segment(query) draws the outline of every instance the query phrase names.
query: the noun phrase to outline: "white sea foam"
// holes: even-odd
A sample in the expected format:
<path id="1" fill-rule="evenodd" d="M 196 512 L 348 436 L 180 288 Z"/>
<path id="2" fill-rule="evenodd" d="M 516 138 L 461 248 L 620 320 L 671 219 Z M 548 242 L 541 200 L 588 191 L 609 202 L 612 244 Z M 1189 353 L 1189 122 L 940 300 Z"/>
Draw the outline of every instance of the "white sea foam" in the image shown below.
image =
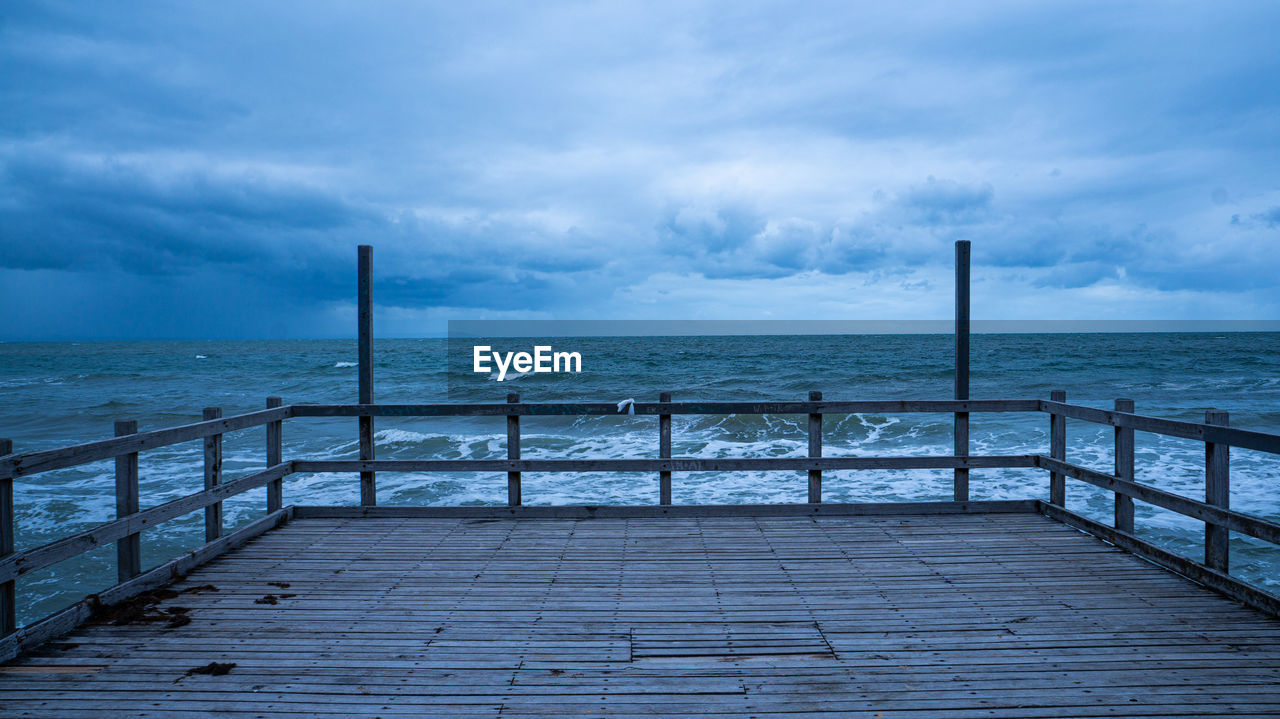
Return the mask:
<path id="1" fill-rule="evenodd" d="M 375 436 L 377 440 L 381 442 L 400 443 L 417 443 L 437 438 L 448 437 L 437 434 L 427 434 L 406 430 L 393 428 L 378 431 Z"/>
<path id="2" fill-rule="evenodd" d="M 356 362 L 343 361 L 339 361 L 332 366 L 335 368 L 345 368 L 356 367 L 358 363 Z"/>
<path id="3" fill-rule="evenodd" d="M 509 371 L 504 375 L 502 380 L 499 380 L 500 373 L 497 371 L 493 371 L 488 375 L 487 379 L 496 382 L 500 381 L 509 382 L 513 380 L 533 374 L 532 372 L 523 372 Z"/>
<path id="4" fill-rule="evenodd" d="M 206 359 L 207 357 L 206 355 L 200 354 L 196 354 L 195 357 L 197 359 Z"/>

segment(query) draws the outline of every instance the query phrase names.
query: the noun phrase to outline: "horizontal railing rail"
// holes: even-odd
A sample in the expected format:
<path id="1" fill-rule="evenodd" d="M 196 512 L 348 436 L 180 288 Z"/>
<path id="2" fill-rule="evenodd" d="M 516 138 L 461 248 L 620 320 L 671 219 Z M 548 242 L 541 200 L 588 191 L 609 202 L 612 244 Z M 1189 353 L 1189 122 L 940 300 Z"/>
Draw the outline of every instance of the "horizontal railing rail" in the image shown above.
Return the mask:
<path id="1" fill-rule="evenodd" d="M 15 580 L 114 541 L 119 548 L 121 583 L 103 595 L 126 599 L 125 588 L 142 587 L 137 538 L 143 530 L 198 510 L 206 512 L 206 545 L 171 567 L 204 560 L 289 518 L 291 509 L 282 506 L 282 480 L 294 473 L 362 473 L 364 505 L 376 502 L 375 472 L 508 473 L 508 505 L 520 505 L 522 473 L 657 473 L 661 484 L 659 504 L 671 504 L 671 473 L 742 471 L 808 472 L 808 504 L 822 502 L 822 472 L 855 470 L 1038 469 L 1049 471 L 1051 484 L 1044 514 L 1084 529 L 1102 526 L 1065 510 L 1065 478 L 1080 481 L 1116 493 L 1116 523 L 1097 534 L 1257 606 L 1280 607 L 1280 599 L 1257 587 L 1241 584 L 1237 591 L 1227 572 L 1226 532 L 1233 531 L 1280 545 L 1280 523 L 1229 508 L 1228 447 L 1237 447 L 1280 455 L 1280 435 L 1226 426 L 1225 413 L 1212 414 L 1204 424 L 1135 414 L 1131 401 L 1119 400 L 1115 411 L 1070 404 L 1059 391 L 1050 399 L 833 401 L 815 392 L 808 401 L 669 402 L 632 402 L 621 412 L 617 403 L 522 402 L 513 394 L 506 403 L 312 404 L 282 405 L 278 398 L 268 398 L 268 409 L 222 418 L 219 410 L 207 410 L 205 421 L 136 433 L 133 423 L 120 423 L 117 438 L 22 454 L 11 453 L 12 442 L 0 439 L 0 658 L 9 656 L 69 622 L 66 611 L 36 623 L 45 631 L 17 630 Z M 1050 415 L 1049 454 L 975 456 L 965 454 L 967 443 L 956 442 L 956 454 L 944 456 L 822 456 L 823 416 L 896 413 L 1041 413 Z M 283 457 L 281 427 L 293 418 L 506 417 L 508 446 L 507 459 L 372 459 L 372 451 L 356 460 Z M 116 459 L 118 517 L 37 548 L 14 551 L 13 480 L 109 459 Z M 671 416 L 675 415 L 775 415 L 808 415 L 809 456 L 763 457 L 671 457 Z M 520 458 L 520 417 L 627 416 L 658 417 L 656 436 L 660 449 L 658 458 Z M 1138 482 L 1133 474 L 1133 431 L 1201 441 L 1206 445 L 1206 499 L 1202 501 Z M 205 489 L 147 509 L 137 510 L 137 455 L 142 452 L 200 439 L 205 444 Z M 1205 563 L 1174 556 L 1133 536 L 1133 499 L 1169 510 L 1206 523 Z M 1066 419 L 1116 428 L 1116 472 L 1107 473 L 1068 462 L 1065 456 Z M 235 479 L 222 482 L 221 435 L 266 426 L 266 467 Z M 221 502 L 263 485 L 268 487 L 267 516 L 233 535 L 221 536 Z M 80 622 L 87 611 L 82 603 L 72 609 Z"/>
<path id="2" fill-rule="evenodd" d="M 283 406 L 219 419 L 126 435 L 114 438 L 49 450 L 0 457 L 0 479 L 21 477 L 115 458 L 119 456 L 168 446 L 263 425 L 290 418 L 292 408 Z"/>
<path id="3" fill-rule="evenodd" d="M 647 415 L 809 414 L 1004 412 L 1040 412 L 1040 400 L 1006 400 L 815 401 L 656 402 L 634 402 L 625 414 Z M 299 404 L 290 406 L 292 417 L 352 417 L 369 416 L 400 417 L 461 416 L 619 416 L 618 403 L 518 403 L 378 404 Z"/>
<path id="4" fill-rule="evenodd" d="M 1280 545 L 1280 524 L 1257 516 L 1214 505 L 1136 482 L 1120 479 L 1115 476 L 1040 455 L 1035 457 L 1036 466 L 1054 472 L 1060 473 L 1096 486 L 1196 519 L 1220 526 Z"/>
<path id="5" fill-rule="evenodd" d="M 594 459 L 466 460 L 298 460 L 293 461 L 294 471 L 316 473 L 376 471 L 387 472 L 514 472 L 595 473 L 758 471 L 856 470 L 903 469 L 1004 468 L 1029 468 L 1037 466 L 1035 455 L 965 456 L 836 457 L 816 458 L 794 457 L 743 458 L 664 458 L 646 459 L 598 458 Z"/>
<path id="6" fill-rule="evenodd" d="M 33 571 L 44 568 L 167 521 L 201 509 L 231 497 L 281 479 L 293 472 L 289 463 L 275 466 L 205 490 L 98 525 L 92 528 L 36 548 L 0 558 L 0 582 L 7 582 Z"/>
<path id="7" fill-rule="evenodd" d="M 1280 435 L 1205 423 L 1188 422 L 1069 404 L 1043 400 L 1039 402 L 1040 411 L 1089 422 L 1168 436 L 1226 445 L 1280 455 Z"/>

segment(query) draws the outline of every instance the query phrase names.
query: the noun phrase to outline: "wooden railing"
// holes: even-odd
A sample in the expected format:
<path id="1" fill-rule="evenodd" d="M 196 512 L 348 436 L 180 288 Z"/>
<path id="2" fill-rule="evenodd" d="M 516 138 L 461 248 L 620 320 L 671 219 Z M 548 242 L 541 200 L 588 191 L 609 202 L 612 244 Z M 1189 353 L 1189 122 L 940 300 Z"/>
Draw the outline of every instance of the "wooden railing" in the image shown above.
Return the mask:
<path id="1" fill-rule="evenodd" d="M 1256 607 L 1280 615 L 1280 597 L 1229 575 L 1228 533 L 1234 531 L 1280 545 L 1280 523 L 1229 508 L 1229 448 L 1234 446 L 1280 455 L 1280 435 L 1229 427 L 1227 413 L 1211 410 L 1202 424 L 1134 414 L 1132 400 L 1119 399 L 1113 411 L 1067 404 L 1064 393 L 1055 390 L 1050 399 L 859 401 L 826 401 L 812 392 L 809 401 L 673 402 L 665 392 L 658 402 L 635 402 L 634 415 L 657 417 L 658 458 L 522 459 L 520 453 L 521 418 L 544 416 L 618 416 L 615 403 L 527 403 L 512 394 L 505 403 L 457 404 L 284 404 L 270 396 L 265 410 L 224 418 L 216 407 L 205 411 L 204 422 L 138 433 L 135 422 L 118 422 L 112 439 L 28 454 L 14 454 L 11 440 L 0 440 L 0 661 L 84 621 L 97 608 L 167 582 L 212 557 L 288 520 L 295 508 L 283 504 L 283 479 L 292 473 L 339 472 L 361 473 L 361 504 L 368 509 L 376 504 L 376 472 L 507 472 L 509 507 L 523 504 L 521 481 L 524 472 L 640 472 L 657 474 L 657 505 L 671 505 L 672 472 L 789 471 L 808 472 L 808 505 L 814 512 L 823 506 L 823 472 L 836 470 L 956 469 L 953 506 L 958 510 L 968 507 L 968 469 L 1037 468 L 1050 472 L 1049 502 L 1027 499 L 1046 515 L 1096 535 Z M 957 431 L 955 454 L 946 456 L 823 457 L 823 416 L 833 414 L 946 413 L 967 418 L 970 413 L 1048 413 L 1050 422 L 1049 454 L 970 456 Z M 14 551 L 13 480 L 108 459 L 116 461 L 117 518 L 40 547 Z M 671 456 L 672 415 L 736 415 L 808 415 L 808 457 L 712 458 Z M 506 417 L 508 459 L 458 460 L 375 460 L 372 423 L 375 417 L 460 417 Z M 15 582 L 22 576 L 115 541 L 119 584 L 23 629 L 17 628 Z M 1138 431 L 1202 441 L 1206 452 L 1206 496 L 1203 502 L 1135 481 L 1134 432 Z M 145 510 L 139 510 L 138 453 L 197 439 L 204 443 L 205 489 Z M 284 420 L 311 417 L 360 417 L 361 459 L 283 458 L 282 429 Z M 1133 500 L 1139 500 L 1205 522 L 1205 555 L 1203 563 L 1165 550 L 1133 536 Z M 143 573 L 139 533 L 162 522 L 199 510 L 205 513 L 205 545 Z M 1115 427 L 1115 468 L 1110 474 L 1070 463 L 1066 456 L 1066 423 L 1070 419 Z M 265 426 L 264 468 L 230 481 L 222 481 L 222 435 Z M 1065 510 L 1067 477 L 1114 492 L 1115 520 L 1111 527 Z M 221 501 L 264 485 L 267 489 L 266 516 L 230 534 L 223 534 Z"/>

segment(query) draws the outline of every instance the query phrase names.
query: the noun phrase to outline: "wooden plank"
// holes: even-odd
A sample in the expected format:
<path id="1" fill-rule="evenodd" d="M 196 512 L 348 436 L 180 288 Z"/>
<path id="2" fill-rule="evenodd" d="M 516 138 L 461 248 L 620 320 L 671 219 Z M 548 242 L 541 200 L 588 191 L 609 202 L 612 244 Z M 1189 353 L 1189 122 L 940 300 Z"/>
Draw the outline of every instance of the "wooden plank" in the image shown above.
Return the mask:
<path id="1" fill-rule="evenodd" d="M 581 506 L 523 506 L 516 508 L 501 506 L 453 506 L 449 507 L 403 506 L 370 508 L 331 506 L 294 506 L 296 518 L 368 518 L 528 519 L 651 518 L 703 518 L 757 516 L 791 517 L 800 516 L 867 516 L 1017 513 L 1036 512 L 1037 500 L 989 500 L 964 503 L 944 502 L 896 502 L 845 504 L 826 503 L 815 506 L 804 504 L 630 506 L 619 505 Z"/>
<path id="2" fill-rule="evenodd" d="M 0 662 L 8 660 L 55 637 L 65 634 L 89 619 L 98 607 L 116 604 L 142 592 L 160 587 L 184 576 L 193 569 L 267 531 L 281 525 L 289 520 L 293 508 L 286 507 L 201 547 L 154 568 L 136 577 L 90 597 L 33 624 L 22 628 L 13 634 L 0 639 Z"/>
<path id="3" fill-rule="evenodd" d="M 135 514 L 139 511 L 139 500 L 138 453 L 134 452 L 117 456 L 115 462 L 115 479 L 116 515 L 118 519 Z M 140 536 L 137 532 L 123 537 L 116 542 L 117 554 L 118 581 L 122 583 L 137 576 L 141 571 L 141 559 Z M 115 433 L 117 437 L 137 433 L 137 422 L 133 420 L 120 420 L 115 423 Z"/>
<path id="4" fill-rule="evenodd" d="M 1229 445 L 1213 442 L 1205 442 L 1205 503 L 1226 510 L 1230 503 Z M 1225 573 L 1229 572 L 1229 531 L 1227 527 L 1211 522 L 1206 522 L 1204 546 L 1205 550 L 1205 564 L 1212 569 Z M 1205 424 L 1224 426 L 1229 425 L 1229 413 L 1223 410 L 1207 410 L 1205 416 Z"/>
<path id="5" fill-rule="evenodd" d="M 0 558 L 0 582 L 5 582 L 96 548 L 106 543 L 137 534 L 144 529 L 203 508 L 211 503 L 267 484 L 289 474 L 289 465 L 282 464 L 217 486 L 213 489 L 195 493 L 112 521 L 42 546 Z"/>
<path id="6" fill-rule="evenodd" d="M 283 420 L 277 420 L 266 424 L 266 467 L 271 468 L 282 464 L 283 449 L 282 445 L 283 429 Z M 268 514 L 278 511 L 283 507 L 283 475 L 267 483 L 267 510 Z M 283 405 L 282 397 L 277 396 L 270 396 L 266 398 L 266 409 L 278 408 Z"/>
<path id="7" fill-rule="evenodd" d="M 1065 461 L 1066 439 L 1066 416 L 1060 413 L 1054 412 L 1050 416 L 1050 457 L 1055 460 Z M 1065 506 L 1065 476 L 1061 473 L 1051 469 L 1049 499 L 1050 503 L 1060 506 Z M 1065 402 L 1065 390 L 1052 390 L 1051 395 L 1051 401 L 1058 403 Z"/>
<path id="8" fill-rule="evenodd" d="M 659 458 L 668 459 L 672 457 L 672 427 L 670 414 L 660 414 L 659 419 Z M 659 472 L 659 504 L 669 506 L 672 502 L 672 476 L 670 471 L 664 470 Z M 659 398 L 659 404 L 671 403 L 671 392 L 661 392 Z"/>
<path id="9" fill-rule="evenodd" d="M 15 715 L 84 716 L 118 713 L 189 716 L 212 710 L 257 715 L 782 716 L 903 714 L 913 716 L 1261 716 L 1280 706 L 1280 624 L 1082 533 L 1034 514 L 827 515 L 836 505 L 792 505 L 808 512 L 782 515 L 524 518 L 507 521 L 413 517 L 392 507 L 353 507 L 367 518 L 298 519 L 184 578 L 159 608 L 180 605 L 192 622 L 174 630 L 155 623 L 89 626 L 18 660 L 24 674 L 0 674 L 0 702 Z M 212 660 L 237 665 L 222 677 L 184 674 Z M 565 507 L 479 507 L 508 514 Z M 678 512 L 703 508 L 650 506 L 637 510 Z M 280 596 L 276 604 L 255 602 L 269 592 Z"/>
<path id="10" fill-rule="evenodd" d="M 971 245 L 966 239 L 955 242 L 955 351 L 954 396 L 956 400 L 969 400 L 970 343 L 970 267 Z M 956 411 L 953 418 L 954 455 L 966 457 L 969 453 L 969 412 Z M 953 501 L 967 501 L 969 497 L 969 469 L 958 466 L 953 472 Z"/>
<path id="11" fill-rule="evenodd" d="M 358 245 L 358 379 L 359 399 L 360 405 L 368 405 L 374 402 L 372 343 L 372 247 L 368 245 Z M 374 421 L 371 415 L 360 415 L 359 420 L 359 437 L 360 459 L 371 460 L 375 458 L 374 435 Z M 371 471 L 361 471 L 360 476 L 360 492 L 361 504 L 367 506 L 376 505 L 376 474 Z"/>
<path id="12" fill-rule="evenodd" d="M 821 413 L 809 413 L 808 418 L 808 457 L 816 459 L 822 457 L 822 427 L 823 421 Z M 822 469 L 811 469 L 808 473 L 808 488 L 807 501 L 812 504 L 822 503 Z M 809 402 L 820 402 L 823 394 L 819 391 L 809 391 Z"/>
<path id="13" fill-rule="evenodd" d="M 1064 509 L 1041 503 L 1041 511 L 1047 516 L 1087 532 L 1195 581 L 1235 599 L 1249 606 L 1280 618 L 1280 597 L 1254 586 L 1245 583 L 1227 574 L 1200 564 L 1183 556 L 1156 546 L 1138 538 L 1115 530 Z"/>
<path id="14" fill-rule="evenodd" d="M 1044 401 L 1033 399 L 1006 399 L 972 400 L 901 400 L 825 401 L 817 403 L 797 401 L 681 402 L 635 402 L 635 415 L 690 414 L 786 414 L 801 415 L 815 412 L 825 414 L 866 414 L 988 412 L 1040 412 Z M 291 417 L 391 416 L 505 416 L 512 415 L 531 416 L 617 415 L 617 403 L 523 403 L 514 407 L 503 403 L 451 403 L 447 404 L 290 404 Z"/>
<path id="15" fill-rule="evenodd" d="M 506 422 L 507 436 L 507 460 L 520 460 L 520 428 L 518 415 L 508 415 Z M 522 502 L 521 483 L 521 473 L 517 471 L 508 471 L 507 475 L 508 497 L 507 502 L 508 506 L 520 506 Z M 519 393 L 510 393 L 507 397 L 508 404 L 519 404 Z"/>
<path id="16" fill-rule="evenodd" d="M 204 439 L 204 490 L 210 490 L 221 484 L 222 458 L 222 435 L 212 435 Z M 223 522 L 221 502 L 214 502 L 204 508 L 205 541 L 209 542 L 221 536 Z M 222 416 L 222 409 L 214 407 L 203 409 L 203 420 L 215 420 Z"/>
<path id="17" fill-rule="evenodd" d="M 553 460 L 327 460 L 301 459 L 291 462 L 295 472 L 346 472 L 372 470 L 391 472 L 651 472 L 663 471 L 684 472 L 764 470 L 788 471 L 898 469 L 949 469 L 957 467 L 982 468 L 1024 468 L 1037 466 L 1036 456 L 1006 456 L 935 457 L 923 456 L 887 457 L 832 457 L 822 458 L 788 457 L 752 458 L 595 459 Z"/>
<path id="18" fill-rule="evenodd" d="M 1135 482 L 1134 446 L 1134 432 L 1132 428 L 1124 427 L 1114 427 L 1114 464 L 1116 477 L 1122 481 Z M 1114 525 L 1117 530 L 1130 534 L 1134 534 L 1134 506 L 1132 497 L 1116 491 L 1114 495 Z M 1134 399 L 1119 398 L 1115 400 L 1115 411 L 1132 414 L 1135 408 Z"/>
<path id="19" fill-rule="evenodd" d="M 1037 459 L 1038 466 L 1151 504 L 1209 523 L 1217 525 L 1280 545 L 1280 524 L 1259 517 L 1220 507 L 1135 482 L 1124 481 L 1117 477 L 1042 456 Z"/>

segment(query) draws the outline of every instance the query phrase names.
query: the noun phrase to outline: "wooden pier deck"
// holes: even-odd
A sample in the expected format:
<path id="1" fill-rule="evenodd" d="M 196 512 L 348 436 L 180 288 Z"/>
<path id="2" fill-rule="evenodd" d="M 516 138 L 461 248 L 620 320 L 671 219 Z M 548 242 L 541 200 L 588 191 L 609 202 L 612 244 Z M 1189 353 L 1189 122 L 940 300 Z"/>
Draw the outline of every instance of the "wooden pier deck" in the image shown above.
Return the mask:
<path id="1" fill-rule="evenodd" d="M 418 717 L 843 716 L 889 717 L 1280 716 L 1280 622 L 1035 512 L 884 516 L 650 516 L 580 519 L 554 518 L 300 517 L 206 564 L 146 603 L 131 621 L 91 623 L 0 668 L 0 714 L 14 717 L 138 717 L 267 716 Z M 231 665 L 224 674 L 195 673 L 211 663 Z"/>

